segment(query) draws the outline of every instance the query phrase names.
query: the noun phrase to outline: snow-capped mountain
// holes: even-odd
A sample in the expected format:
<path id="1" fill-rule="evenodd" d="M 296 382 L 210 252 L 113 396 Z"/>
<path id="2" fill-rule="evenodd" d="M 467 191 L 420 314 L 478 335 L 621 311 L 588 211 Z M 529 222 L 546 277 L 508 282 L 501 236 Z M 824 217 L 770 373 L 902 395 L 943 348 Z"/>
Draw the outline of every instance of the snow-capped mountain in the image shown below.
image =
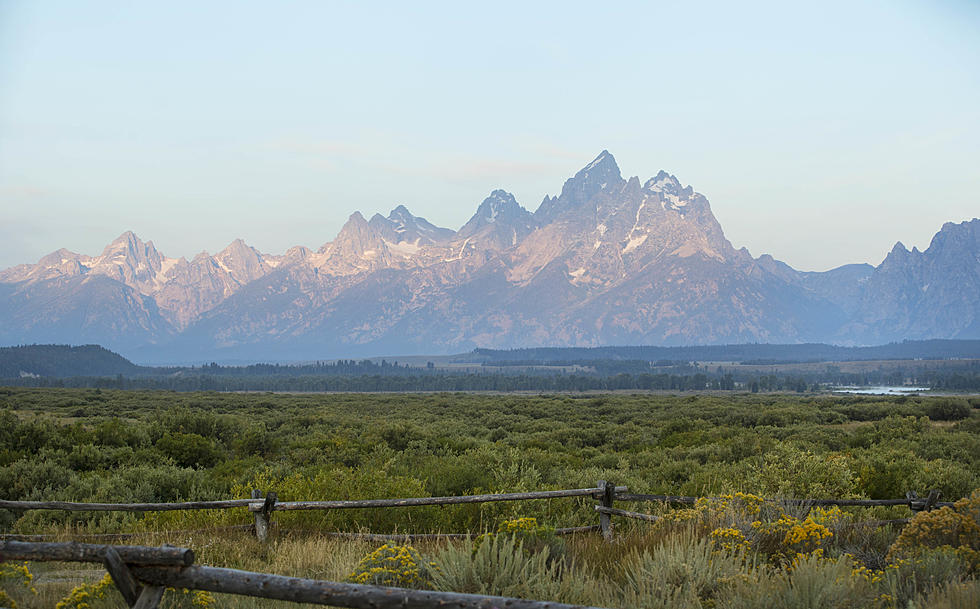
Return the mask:
<path id="1" fill-rule="evenodd" d="M 530 213 L 505 190 L 493 190 L 459 231 L 438 227 L 399 204 L 387 217 L 377 214 L 368 220 L 355 211 L 336 237 L 315 250 L 297 245 L 281 255 L 262 254 L 239 239 L 217 254 L 200 253 L 191 260 L 168 257 L 127 231 L 95 257 L 58 249 L 37 262 L 0 271 L 0 344 L 97 342 L 114 349 L 155 359 L 245 358 L 292 359 L 407 352 L 446 352 L 486 347 L 820 341 L 842 343 L 876 343 L 904 338 L 980 338 L 980 220 L 944 225 L 926 252 L 908 251 L 899 243 L 880 266 L 849 265 L 823 273 L 801 273 L 765 254 L 757 258 L 729 243 L 704 196 L 663 170 L 642 183 L 638 177 L 623 178 L 613 156 L 605 150 Z"/>

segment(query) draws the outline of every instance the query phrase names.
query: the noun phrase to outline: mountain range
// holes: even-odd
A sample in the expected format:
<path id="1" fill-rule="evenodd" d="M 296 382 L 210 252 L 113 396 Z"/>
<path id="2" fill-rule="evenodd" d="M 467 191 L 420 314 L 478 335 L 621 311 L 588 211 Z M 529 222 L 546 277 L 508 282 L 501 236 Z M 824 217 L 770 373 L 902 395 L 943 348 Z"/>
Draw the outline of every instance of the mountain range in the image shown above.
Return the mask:
<path id="1" fill-rule="evenodd" d="M 264 254 L 239 239 L 214 256 L 203 251 L 192 259 L 168 257 L 128 231 L 94 257 L 60 249 L 37 261 L 0 271 L 0 344 L 53 343 L 98 343 L 140 361 L 290 360 L 402 353 L 449 353 L 472 349 L 553 346 L 662 345 L 823 342 L 847 345 L 879 344 L 903 339 L 980 338 L 980 220 L 944 224 L 924 252 L 897 243 L 880 265 L 854 264 L 819 273 L 798 271 L 766 254 L 757 258 L 728 242 L 705 197 L 663 170 L 643 183 L 637 177 L 623 178 L 613 156 L 604 151 L 531 212 L 505 190 L 493 190 L 459 231 L 438 227 L 400 205 L 387 216 L 352 214 L 337 236 L 314 251 L 299 245 L 279 255 Z"/>

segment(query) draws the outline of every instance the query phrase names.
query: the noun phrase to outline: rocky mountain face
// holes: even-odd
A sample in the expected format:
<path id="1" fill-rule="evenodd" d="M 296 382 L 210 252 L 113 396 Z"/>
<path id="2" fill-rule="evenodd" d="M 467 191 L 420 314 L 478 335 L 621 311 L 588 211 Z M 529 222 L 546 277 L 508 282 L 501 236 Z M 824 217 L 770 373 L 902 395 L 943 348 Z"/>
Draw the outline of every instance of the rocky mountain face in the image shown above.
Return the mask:
<path id="1" fill-rule="evenodd" d="M 278 256 L 263 254 L 238 239 L 216 255 L 203 252 L 190 260 L 169 258 L 127 231 L 95 258 L 60 249 L 32 265 L 20 265 L 0 272 L 0 342 L 8 344 L 39 342 L 96 342 L 146 360 L 221 358 L 299 359 L 415 352 L 449 352 L 481 347 L 719 344 L 753 342 L 829 342 L 864 345 L 908 338 L 980 338 L 980 220 L 945 225 L 924 253 L 898 244 L 880 266 L 849 265 L 823 273 L 803 273 L 767 255 L 756 258 L 729 243 L 704 196 L 663 170 L 647 181 L 623 178 L 613 156 L 605 151 L 566 182 L 558 196 L 546 197 L 532 214 L 504 190 L 493 190 L 459 231 L 441 228 L 399 206 L 386 217 L 376 213 L 369 221 L 356 211 L 333 240 L 314 250 L 299 245 Z"/>

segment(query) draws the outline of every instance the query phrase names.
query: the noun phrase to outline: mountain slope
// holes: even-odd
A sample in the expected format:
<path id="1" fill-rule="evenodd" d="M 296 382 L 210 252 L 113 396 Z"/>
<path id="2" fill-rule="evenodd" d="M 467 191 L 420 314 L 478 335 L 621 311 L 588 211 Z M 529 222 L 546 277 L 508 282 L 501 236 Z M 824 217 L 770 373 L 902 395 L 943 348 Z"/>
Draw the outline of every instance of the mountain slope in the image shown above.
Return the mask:
<path id="1" fill-rule="evenodd" d="M 933 338 L 976 338 L 980 332 L 980 219 L 967 222 L 944 224 L 925 251 L 907 250 L 900 241 L 868 278 L 857 321 L 849 325 L 849 331 L 858 332 L 865 340 L 879 336 L 889 340 Z"/>

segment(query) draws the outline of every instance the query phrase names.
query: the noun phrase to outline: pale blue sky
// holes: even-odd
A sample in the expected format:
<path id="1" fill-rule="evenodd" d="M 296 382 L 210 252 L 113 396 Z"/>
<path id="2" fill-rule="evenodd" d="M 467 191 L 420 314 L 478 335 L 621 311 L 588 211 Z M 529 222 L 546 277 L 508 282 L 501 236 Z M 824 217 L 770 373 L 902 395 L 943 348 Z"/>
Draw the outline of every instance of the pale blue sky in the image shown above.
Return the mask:
<path id="1" fill-rule="evenodd" d="M 505 188 L 530 210 L 603 149 L 614 153 L 624 174 L 648 178 L 664 168 L 706 195 L 733 245 L 773 255 L 802 270 L 822 270 L 850 262 L 880 262 L 896 240 L 923 248 L 943 223 L 980 215 L 980 3 L 975 0 L 771 2 L 526 3 L 152 2 L 0 0 L 0 268 L 35 260 L 60 246 L 92 255 L 129 228 L 171 257 L 220 250 L 237 236 L 270 254 L 298 244 L 314 247 L 332 239 L 352 211 L 386 213 L 399 203 L 439 225 L 457 229 L 493 188 Z"/>

